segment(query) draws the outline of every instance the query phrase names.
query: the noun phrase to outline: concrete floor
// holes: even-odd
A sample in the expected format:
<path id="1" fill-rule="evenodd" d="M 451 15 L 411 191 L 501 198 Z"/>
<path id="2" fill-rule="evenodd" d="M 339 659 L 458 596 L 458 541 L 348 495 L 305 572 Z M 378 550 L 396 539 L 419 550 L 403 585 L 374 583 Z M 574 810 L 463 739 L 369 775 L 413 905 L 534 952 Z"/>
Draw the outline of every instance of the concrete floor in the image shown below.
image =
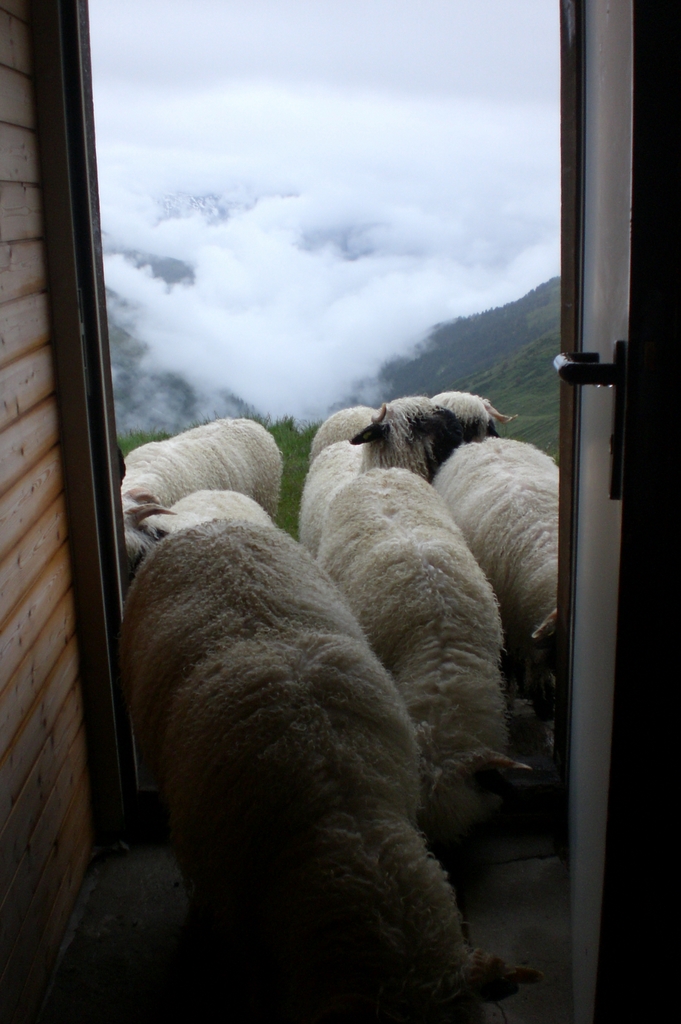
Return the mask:
<path id="1" fill-rule="evenodd" d="M 169 845 L 141 844 L 98 855 L 92 862 L 62 946 L 59 963 L 39 1019 L 40 1024 L 148 1024 L 157 1018 L 162 993 L 168 983 L 188 906 L 188 901 L 177 864 Z"/>
<path id="2" fill-rule="evenodd" d="M 61 959 L 38 1024 L 144 1024 L 171 1019 L 178 966 L 178 946 L 188 902 L 172 851 L 166 844 L 142 844 L 103 853 L 93 861 L 63 945 Z M 568 1024 L 571 1020 L 567 871 L 554 852 L 551 837 L 534 825 L 521 829 L 514 822 L 497 824 L 489 831 L 470 840 L 458 857 L 453 871 L 471 944 L 492 951 L 517 965 L 528 965 L 542 971 L 546 978 L 498 1004 L 485 1005 L 487 1024 Z M 178 1019 L 185 1019 L 183 1011 L 177 1010 Z M 213 1020 L 211 1013 L 200 1019 Z"/>
<path id="3" fill-rule="evenodd" d="M 555 854 L 551 837 L 542 832 L 523 834 L 499 834 L 472 840 L 466 852 L 468 866 L 463 886 L 464 915 L 468 923 L 470 942 L 500 956 L 509 963 L 519 966 L 529 966 L 543 972 L 544 980 L 538 984 L 521 986 L 519 993 L 498 1004 L 486 1004 L 486 1024 L 571 1024 L 572 1014 L 568 873 L 564 864 Z"/>

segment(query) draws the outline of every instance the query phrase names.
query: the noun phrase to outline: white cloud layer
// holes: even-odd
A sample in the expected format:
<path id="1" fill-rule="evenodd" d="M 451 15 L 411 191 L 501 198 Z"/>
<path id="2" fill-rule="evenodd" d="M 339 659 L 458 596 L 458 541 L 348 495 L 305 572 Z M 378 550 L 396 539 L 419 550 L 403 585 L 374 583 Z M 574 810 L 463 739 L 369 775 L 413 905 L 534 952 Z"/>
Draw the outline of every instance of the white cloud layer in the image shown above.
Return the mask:
<path id="1" fill-rule="evenodd" d="M 91 0 L 99 170 L 103 225 L 110 251 L 105 261 L 106 283 L 132 307 L 136 335 L 148 344 L 156 363 L 182 373 L 203 391 L 226 388 L 271 416 L 317 417 L 350 392 L 353 382 L 374 374 L 387 357 L 409 351 L 435 323 L 511 301 L 558 272 L 558 119 L 555 82 L 558 57 L 555 18 L 546 18 L 547 3 L 477 0 L 476 4 L 369 0 L 272 0 L 179 2 Z M 127 249 L 173 257 L 193 266 L 194 283 L 169 286 L 119 254 Z M 169 211 L 166 196 L 214 196 L 225 216 L 178 203 Z M 474 71 L 468 92 L 450 65 L 457 56 Z M 526 29 L 530 12 L 542 15 L 530 41 Z M 497 24 L 484 23 L 483 13 L 500 15 Z"/>

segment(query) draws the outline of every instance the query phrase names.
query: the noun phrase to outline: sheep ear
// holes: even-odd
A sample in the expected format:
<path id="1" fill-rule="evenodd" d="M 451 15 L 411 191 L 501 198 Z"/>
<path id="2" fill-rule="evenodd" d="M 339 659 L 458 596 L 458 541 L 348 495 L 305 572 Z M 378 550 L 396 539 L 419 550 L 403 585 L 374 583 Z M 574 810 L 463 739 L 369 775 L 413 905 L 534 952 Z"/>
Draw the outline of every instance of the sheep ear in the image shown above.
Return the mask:
<path id="1" fill-rule="evenodd" d="M 487 429 L 486 433 L 488 437 L 494 437 L 498 438 L 500 436 L 492 419 L 490 419 L 487 425 Z"/>
<path id="2" fill-rule="evenodd" d="M 363 430 L 350 440 L 350 444 L 359 445 L 386 438 L 390 431 L 390 424 L 383 422 L 373 423 Z"/>

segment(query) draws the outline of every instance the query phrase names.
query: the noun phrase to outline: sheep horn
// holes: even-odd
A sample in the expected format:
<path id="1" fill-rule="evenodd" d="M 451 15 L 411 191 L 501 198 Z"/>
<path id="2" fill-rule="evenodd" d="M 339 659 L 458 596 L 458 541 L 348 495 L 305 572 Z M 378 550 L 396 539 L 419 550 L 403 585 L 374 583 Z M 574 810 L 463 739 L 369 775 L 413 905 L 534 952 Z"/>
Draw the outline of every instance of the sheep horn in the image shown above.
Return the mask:
<path id="1" fill-rule="evenodd" d="M 494 754 L 486 761 L 485 768 L 491 768 L 495 767 L 509 769 L 533 771 L 532 766 L 522 762 L 513 759 L 501 754 Z"/>
<path id="2" fill-rule="evenodd" d="M 557 622 L 557 608 L 550 613 L 531 635 L 532 640 L 540 644 L 549 637 L 555 633 Z"/>
<path id="3" fill-rule="evenodd" d="M 142 521 L 152 515 L 163 514 L 176 515 L 176 513 L 155 503 L 149 503 L 126 510 L 126 519 L 132 520 L 135 526 L 139 526 Z"/>
<path id="4" fill-rule="evenodd" d="M 373 415 L 371 418 L 372 423 L 378 424 L 382 422 L 386 415 L 387 411 L 387 403 L 384 402 L 381 407 L 378 413 Z"/>
<path id="5" fill-rule="evenodd" d="M 489 415 L 490 415 L 499 422 L 507 423 L 519 417 L 518 414 L 509 416 L 502 414 L 495 409 L 487 399 L 483 399 L 484 406 Z"/>
<path id="6" fill-rule="evenodd" d="M 122 498 L 125 502 L 126 498 L 131 502 L 138 504 L 146 503 L 150 502 L 159 503 L 159 499 L 151 492 L 142 487 L 133 487 L 122 492 Z"/>

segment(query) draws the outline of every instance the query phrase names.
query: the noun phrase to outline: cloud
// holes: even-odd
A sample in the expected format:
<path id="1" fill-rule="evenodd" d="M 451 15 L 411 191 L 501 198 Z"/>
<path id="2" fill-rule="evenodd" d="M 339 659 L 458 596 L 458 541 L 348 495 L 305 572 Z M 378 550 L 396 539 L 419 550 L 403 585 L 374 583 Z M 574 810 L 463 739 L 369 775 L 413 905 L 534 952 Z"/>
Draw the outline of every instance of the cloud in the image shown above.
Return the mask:
<path id="1" fill-rule="evenodd" d="M 188 32 L 186 56 L 170 89 L 161 68 L 134 75 L 109 52 L 94 69 L 102 216 L 109 252 L 105 262 L 106 282 L 134 312 L 134 330 L 160 364 L 184 375 L 201 390 L 226 388 L 265 413 L 313 418 L 349 393 L 355 381 L 374 374 L 387 357 L 409 351 L 435 323 L 511 301 L 558 271 L 558 109 L 549 87 L 539 99 L 529 87 L 490 97 L 480 89 L 464 96 L 451 86 L 392 89 L 397 64 L 388 58 L 370 81 L 368 56 L 380 25 L 373 19 L 371 41 L 360 45 L 366 75 L 323 74 L 311 58 L 303 69 L 256 79 L 239 76 L 241 62 L 215 64 L 212 43 L 205 55 L 206 72 L 187 84 L 196 54 L 196 37 Z M 329 3 L 211 4 L 217 19 L 212 35 L 224 30 L 221 8 L 245 14 L 224 43 L 232 57 L 240 39 L 263 59 L 282 10 L 318 16 L 318 23 L 297 22 L 298 36 L 288 27 L 281 49 L 294 55 L 304 44 L 313 51 L 330 24 Z M 168 285 L 120 254 L 130 249 L 182 260 L 194 268 L 194 282 Z M 266 10 L 273 20 L 258 47 L 249 35 L 248 22 Z M 175 43 L 183 4 L 170 3 L 166 31 Z M 350 13 L 343 23 L 366 28 L 355 0 L 346 0 Z M 461 5 L 430 4 L 443 18 Z M 94 23 L 109 5 L 93 0 Z M 405 35 L 407 22 L 398 16 L 392 32 Z M 375 13 L 387 6 L 382 2 L 362 5 Z M 401 15 L 408 6 L 398 2 L 390 8 Z M 146 17 L 156 4 L 138 4 Z"/>
<path id="2" fill-rule="evenodd" d="M 408 94 L 462 95 L 517 100 L 558 100 L 558 5 L 542 0 L 339 0 L 90 0 L 90 20 L 98 79 L 162 85 L 171 91 L 245 80 L 285 81 L 308 86 L 313 83 Z"/>

